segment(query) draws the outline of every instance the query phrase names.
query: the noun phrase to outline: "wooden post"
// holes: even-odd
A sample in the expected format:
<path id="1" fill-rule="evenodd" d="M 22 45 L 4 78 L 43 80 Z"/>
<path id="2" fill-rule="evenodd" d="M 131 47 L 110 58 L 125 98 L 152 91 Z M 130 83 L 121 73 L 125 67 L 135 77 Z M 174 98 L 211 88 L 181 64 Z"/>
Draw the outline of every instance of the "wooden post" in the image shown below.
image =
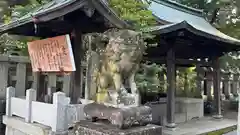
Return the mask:
<path id="1" fill-rule="evenodd" d="M 48 76 L 48 88 L 55 88 L 56 90 L 57 78 L 57 77 L 55 73 L 49 73 Z"/>
<path id="2" fill-rule="evenodd" d="M 70 88 L 71 83 L 70 85 L 71 78 L 70 75 L 64 75 L 63 79 L 64 77 L 63 82 L 63 91 L 66 95 L 67 96 L 69 97 L 70 95 L 70 90 L 71 86 Z"/>
<path id="3" fill-rule="evenodd" d="M 161 84 L 160 85 L 161 89 L 165 91 L 166 89 L 166 85 L 164 76 L 164 72 L 163 71 L 159 73 L 159 80 Z"/>
<path id="4" fill-rule="evenodd" d="M 213 82 L 214 86 L 214 100 L 216 111 L 216 115 L 212 116 L 215 118 L 222 118 L 221 105 L 221 99 L 220 86 L 220 82 L 221 78 L 220 78 L 221 76 L 220 67 L 219 63 L 220 64 L 219 58 L 215 58 L 214 60 L 213 58 L 213 78 L 214 84 Z"/>
<path id="5" fill-rule="evenodd" d="M 50 127 L 52 127 L 52 131 L 59 133 L 60 131 L 60 133 L 67 132 L 68 128 L 68 123 L 67 116 L 66 111 L 67 113 L 67 106 L 70 102 L 70 98 L 66 97 L 65 93 L 61 92 L 57 92 L 53 94 L 53 104 L 54 104 L 56 109 L 55 110 L 55 114 L 56 114 L 55 118 L 57 118 L 53 121 L 53 125 Z"/>
<path id="6" fill-rule="evenodd" d="M 188 73 L 186 71 L 184 74 L 184 93 L 186 96 L 190 96 L 188 95 L 189 91 L 189 86 L 188 77 Z"/>
<path id="7" fill-rule="evenodd" d="M 6 116 L 12 116 L 11 107 L 11 98 L 14 97 L 15 97 L 15 88 L 13 87 L 10 87 L 6 88 Z M 12 133 L 11 128 L 7 126 L 6 125 L 5 135 L 10 135 L 8 134 Z"/>
<path id="8" fill-rule="evenodd" d="M 206 86 L 207 96 L 207 100 L 211 101 L 212 100 L 213 100 L 212 94 L 213 96 L 212 92 L 213 78 L 211 71 L 207 71 L 206 76 Z"/>
<path id="9" fill-rule="evenodd" d="M 0 65 L 0 98 L 5 99 L 6 91 L 7 85 L 8 87 L 8 75 L 9 63 L 7 62 L 1 62 Z"/>
<path id="10" fill-rule="evenodd" d="M 45 86 L 44 88 L 45 80 L 45 76 L 43 75 L 41 75 L 41 73 L 36 72 L 34 73 L 33 74 L 33 81 L 32 88 L 36 90 L 37 92 L 37 100 L 39 101 L 43 101 L 44 99 L 44 92 Z"/>
<path id="11" fill-rule="evenodd" d="M 52 87 L 50 87 L 47 89 L 47 93 L 44 97 L 44 102 L 48 103 L 52 103 L 53 101 L 52 96 L 53 98 L 53 93 L 57 92 L 56 91 L 56 88 Z"/>
<path id="12" fill-rule="evenodd" d="M 223 76 L 224 80 L 223 81 L 223 91 L 226 99 L 230 99 L 232 96 L 230 91 L 231 87 L 230 80 L 230 75 L 231 77 L 230 73 L 224 73 Z"/>
<path id="13" fill-rule="evenodd" d="M 234 74 L 233 77 L 233 90 L 232 91 L 234 92 L 232 93 L 234 97 L 237 97 L 238 96 L 239 88 L 239 74 L 237 73 L 238 74 Z"/>
<path id="14" fill-rule="evenodd" d="M 86 100 L 90 99 L 90 92 L 92 79 L 91 76 L 92 72 L 91 74 L 92 64 L 92 52 L 91 43 L 92 45 L 91 36 L 89 35 L 87 35 L 87 45 L 86 45 L 88 48 L 88 50 L 86 54 L 87 56 L 86 71 L 86 77 L 85 86 L 85 90 L 84 94 L 85 93 L 84 97 Z"/>
<path id="15" fill-rule="evenodd" d="M 33 123 L 32 116 L 32 101 L 36 101 L 37 95 L 36 90 L 32 89 L 28 89 L 26 92 L 26 111 L 25 122 L 30 123 L 30 122 Z"/>
<path id="16" fill-rule="evenodd" d="M 240 135 L 240 102 L 238 102 L 238 118 L 237 122 L 238 120 L 237 125 L 237 135 Z M 240 95 L 238 95 L 238 101 L 240 101 Z"/>
<path id="17" fill-rule="evenodd" d="M 203 91 L 204 95 L 207 95 L 207 72 L 204 72 L 203 86 Z"/>
<path id="18" fill-rule="evenodd" d="M 198 64 L 196 67 L 197 76 L 196 79 L 196 88 L 197 86 L 196 92 L 196 96 L 202 97 L 203 96 L 202 83 L 201 68 Z"/>
<path id="19" fill-rule="evenodd" d="M 12 116 L 11 109 L 11 98 L 14 97 L 15 97 L 15 88 L 13 87 L 8 87 L 6 90 L 6 116 Z"/>
<path id="20" fill-rule="evenodd" d="M 71 81 L 70 98 L 71 96 L 72 103 L 77 103 L 79 97 L 80 99 L 82 91 L 81 82 L 81 77 L 82 67 L 81 69 L 82 61 L 82 57 L 83 53 L 82 46 L 82 36 L 81 32 L 77 29 L 75 29 L 74 42 L 72 43 L 74 43 L 72 47 L 73 49 L 74 58 L 76 67 L 76 71 L 71 74 Z"/>
<path id="21" fill-rule="evenodd" d="M 16 90 L 17 88 L 16 95 L 17 97 L 24 96 L 25 96 L 26 84 L 27 72 L 26 74 L 27 70 L 26 65 L 28 64 L 24 63 L 18 63 L 17 66 L 17 75 Z"/>
<path id="22" fill-rule="evenodd" d="M 52 103 L 52 99 L 53 93 L 57 92 L 56 91 L 57 77 L 55 73 L 49 73 L 48 76 L 48 85 L 47 92 L 44 96 L 44 101 L 48 103 Z"/>
<path id="23" fill-rule="evenodd" d="M 175 120 L 175 96 L 176 82 L 176 78 L 175 59 L 175 53 L 172 47 L 167 53 L 167 81 L 168 85 L 167 94 L 167 127 L 171 128 L 175 128 L 176 127 Z"/>
<path id="24" fill-rule="evenodd" d="M 80 88 L 81 92 L 80 90 L 80 96 L 78 97 L 83 97 L 83 92 L 85 91 L 83 91 L 85 87 L 83 86 L 85 86 L 85 82 L 84 78 L 85 76 L 84 75 L 84 71 L 86 67 L 85 68 L 85 64 L 84 66 L 82 62 L 81 66 L 80 79 L 81 77 L 80 84 Z M 78 101 L 79 103 L 79 98 Z"/>

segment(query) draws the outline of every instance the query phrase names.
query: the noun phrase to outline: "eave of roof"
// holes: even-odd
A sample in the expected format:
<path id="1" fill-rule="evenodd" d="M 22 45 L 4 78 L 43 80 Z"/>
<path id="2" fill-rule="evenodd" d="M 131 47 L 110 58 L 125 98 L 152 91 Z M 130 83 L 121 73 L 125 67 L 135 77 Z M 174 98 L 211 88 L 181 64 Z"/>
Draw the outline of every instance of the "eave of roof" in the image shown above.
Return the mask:
<path id="1" fill-rule="evenodd" d="M 198 16 L 203 16 L 203 10 L 198 9 L 186 6 L 187 5 L 184 5 L 172 0 L 150 0 L 153 2 L 161 4 L 165 6 L 167 6 L 173 9 L 174 9 L 185 12 L 189 14 L 195 15 Z"/>
<path id="2" fill-rule="evenodd" d="M 33 18 L 37 18 L 38 21 L 42 22 L 46 22 L 53 19 L 60 17 L 74 11 L 83 7 L 85 3 L 86 4 L 92 4 L 96 10 L 100 12 L 104 17 L 114 25 L 119 28 L 124 28 L 131 27 L 126 22 L 121 20 L 115 13 L 112 9 L 109 8 L 106 2 L 103 1 L 105 0 L 60 0 L 62 1 L 56 3 L 56 1 L 54 1 L 45 5 L 34 11 L 22 17 L 7 24 L 0 26 L 0 33 L 4 33 L 8 31 L 17 27 L 25 25 L 29 23 L 34 23 L 34 22 Z M 71 6 L 70 10 L 63 10 L 68 7 Z M 60 14 L 53 14 L 57 12 Z M 48 17 L 46 17 L 44 16 L 48 15 Z"/>
<path id="3" fill-rule="evenodd" d="M 208 22 L 205 19 L 201 10 L 193 9 L 195 8 L 190 8 L 175 2 L 168 0 L 152 0 L 149 10 L 151 10 L 155 16 L 156 16 L 160 19 L 170 23 L 165 25 L 149 28 L 147 29 L 153 32 L 166 33 L 177 30 L 183 28 L 189 30 L 189 31 L 194 33 L 194 34 L 202 36 L 227 43 L 236 45 L 240 45 L 240 40 L 231 37 L 221 32 L 215 28 Z"/>
<path id="4" fill-rule="evenodd" d="M 55 2 L 57 1 L 53 1 L 42 6 L 43 7 L 38 8 L 32 12 L 27 14 L 20 18 L 16 20 L 14 20 L 8 23 L 9 24 L 4 24 L 0 26 L 0 33 L 4 33 L 9 30 L 13 28 L 14 28 L 30 23 L 34 22 L 33 21 L 33 17 L 38 18 L 41 20 L 40 17 L 45 13 L 50 13 L 57 10 L 60 6 L 62 8 L 67 6 L 68 5 L 72 3 L 72 1 L 76 1 L 74 0 L 66 0 L 68 1 L 57 3 Z M 47 9 L 49 10 L 46 10 Z"/>
<path id="5" fill-rule="evenodd" d="M 97 10 L 109 21 L 118 28 L 131 28 L 131 25 L 129 24 L 125 21 L 121 20 L 119 16 L 114 12 L 114 10 L 109 7 L 108 3 L 104 0 L 91 0 L 93 5 L 94 5 Z"/>
<path id="6" fill-rule="evenodd" d="M 159 26 L 158 26 L 147 28 L 143 31 L 153 32 L 151 33 L 160 34 L 165 34 L 179 30 L 184 29 L 185 29 L 191 32 L 196 35 L 206 37 L 215 40 L 232 44 L 236 45 L 240 45 L 240 40 L 235 39 L 231 37 L 225 35 L 225 37 L 219 36 L 215 34 L 207 32 L 201 30 L 196 28 L 190 24 L 186 21 L 184 21 L 179 23 L 175 23 Z M 221 32 L 220 34 L 222 34 Z"/>

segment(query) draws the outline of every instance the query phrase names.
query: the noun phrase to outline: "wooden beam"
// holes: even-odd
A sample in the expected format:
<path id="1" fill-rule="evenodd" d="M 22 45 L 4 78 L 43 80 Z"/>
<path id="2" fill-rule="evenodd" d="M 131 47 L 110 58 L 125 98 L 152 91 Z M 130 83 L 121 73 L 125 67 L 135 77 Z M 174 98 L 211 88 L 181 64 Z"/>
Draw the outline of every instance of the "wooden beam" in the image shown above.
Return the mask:
<path id="1" fill-rule="evenodd" d="M 184 59 L 176 59 L 174 60 L 175 64 L 180 65 L 189 65 L 194 64 L 202 66 L 206 66 L 207 67 L 212 66 L 212 63 L 211 62 L 203 61 L 196 60 Z M 167 63 L 167 59 L 166 57 L 152 58 L 146 58 L 145 56 L 144 60 L 152 61 L 156 63 L 162 64 L 166 64 Z"/>
<path id="2" fill-rule="evenodd" d="M 68 14 L 81 8 L 85 5 L 86 5 L 88 1 L 84 0 L 80 0 L 82 1 L 77 1 L 67 5 L 63 8 L 57 8 L 50 10 L 48 11 L 50 12 L 41 13 L 43 14 L 38 14 L 38 16 L 36 16 L 36 20 L 37 18 L 39 22 L 46 22 L 55 18 L 57 18 Z"/>

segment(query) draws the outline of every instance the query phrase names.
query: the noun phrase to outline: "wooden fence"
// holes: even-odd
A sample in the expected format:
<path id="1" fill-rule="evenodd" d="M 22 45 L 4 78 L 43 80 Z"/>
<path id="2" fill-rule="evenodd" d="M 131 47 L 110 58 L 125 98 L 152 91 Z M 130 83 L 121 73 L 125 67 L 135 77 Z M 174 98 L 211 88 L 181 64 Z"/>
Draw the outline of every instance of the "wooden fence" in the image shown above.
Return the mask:
<path id="1" fill-rule="evenodd" d="M 40 102 L 37 102 L 36 99 L 37 94 L 36 90 L 32 89 L 30 89 L 26 90 L 26 95 L 25 99 L 23 98 L 19 98 L 15 97 L 16 91 L 14 87 L 8 87 L 6 91 L 6 116 L 13 117 L 11 116 L 16 116 L 25 119 L 25 122 L 30 123 L 34 123 L 34 122 L 42 124 L 51 127 L 52 131 L 55 132 L 62 132 L 67 131 L 69 127 L 75 123 L 77 121 L 82 120 L 84 119 L 83 110 L 84 104 L 77 104 L 71 105 L 70 102 L 70 98 L 66 97 L 65 93 L 59 92 L 55 92 L 53 95 L 53 102 L 52 104 Z"/>
<path id="2" fill-rule="evenodd" d="M 63 75 L 49 74 L 41 75 L 41 78 L 39 73 L 32 73 L 29 57 L 19 56 L 5 56 L 1 55 L 0 58 L 0 99 L 5 99 L 5 90 L 8 86 L 12 86 L 16 88 L 17 89 L 16 94 L 18 96 L 25 96 L 25 90 L 31 88 L 37 90 L 37 95 L 40 96 L 44 96 L 44 94 L 47 94 L 47 88 L 54 87 L 61 90 L 68 96 L 69 96 L 70 88 L 70 75 Z"/>

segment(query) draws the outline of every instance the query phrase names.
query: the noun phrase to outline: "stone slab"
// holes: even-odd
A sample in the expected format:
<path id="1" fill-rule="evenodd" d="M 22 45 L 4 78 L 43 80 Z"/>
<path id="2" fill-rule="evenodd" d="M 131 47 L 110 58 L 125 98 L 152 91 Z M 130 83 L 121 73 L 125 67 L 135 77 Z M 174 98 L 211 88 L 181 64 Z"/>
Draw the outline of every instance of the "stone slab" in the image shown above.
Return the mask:
<path id="1" fill-rule="evenodd" d="M 183 123 L 181 123 L 177 124 L 177 127 L 173 130 L 170 129 L 165 127 L 163 129 L 163 134 L 166 135 L 200 135 L 205 134 L 210 132 L 219 130 L 235 126 L 237 125 L 237 120 L 235 119 L 225 119 L 227 118 L 219 119 L 215 119 L 211 117 L 203 117 L 203 118 L 191 120 L 187 122 Z"/>
<path id="2" fill-rule="evenodd" d="M 24 119 L 17 117 L 15 117 L 3 116 L 3 122 L 6 126 L 6 135 L 45 135 L 51 133 L 51 128 L 40 124 L 32 123 L 26 123 Z"/>
<path id="3" fill-rule="evenodd" d="M 113 126 L 107 123 L 99 122 L 93 122 L 87 121 L 83 120 L 85 121 L 79 121 L 81 122 L 77 123 L 74 129 L 75 131 L 73 132 L 77 135 L 162 135 L 162 127 L 160 126 L 150 124 L 146 126 L 140 126 L 132 127 L 128 129 L 123 129 L 123 130 Z"/>
<path id="4" fill-rule="evenodd" d="M 84 106 L 84 113 L 86 116 L 86 118 L 95 121 L 94 119 L 96 118 L 100 120 L 108 120 L 113 125 L 117 126 L 122 129 L 123 128 L 125 129 L 130 127 L 137 122 L 140 125 L 145 125 L 151 123 L 152 119 L 152 111 L 150 107 L 146 106 L 135 106 L 119 108 L 116 108 L 108 106 L 101 104 L 93 103 Z"/>

